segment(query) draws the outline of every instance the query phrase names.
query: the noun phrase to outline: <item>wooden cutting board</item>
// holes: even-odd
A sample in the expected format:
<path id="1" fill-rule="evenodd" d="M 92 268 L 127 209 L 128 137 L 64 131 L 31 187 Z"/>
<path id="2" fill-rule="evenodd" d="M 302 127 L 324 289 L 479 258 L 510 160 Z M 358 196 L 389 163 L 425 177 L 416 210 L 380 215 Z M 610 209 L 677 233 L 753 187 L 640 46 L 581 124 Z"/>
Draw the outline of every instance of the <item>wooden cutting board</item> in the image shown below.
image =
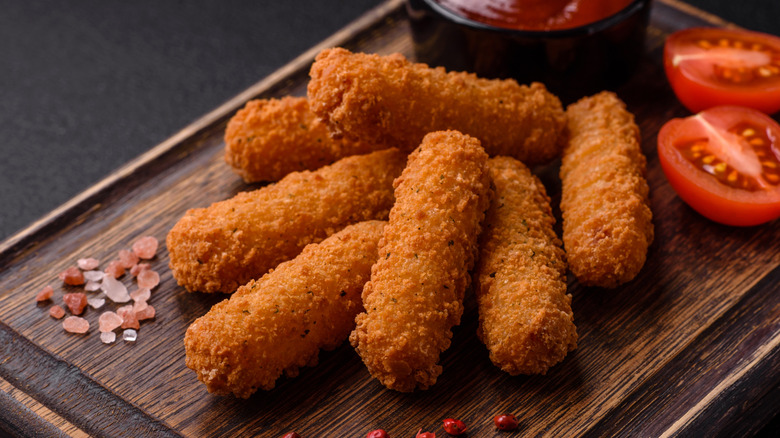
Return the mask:
<path id="1" fill-rule="evenodd" d="M 655 1 L 643 64 L 630 82 L 617 90 L 641 125 L 643 150 L 647 157 L 656 236 L 643 271 L 633 282 L 615 290 L 583 288 L 572 278 L 569 283 L 580 346 L 546 376 L 510 377 L 493 366 L 477 336 L 474 298 L 468 298 L 462 324 L 455 329 L 452 347 L 442 357 L 444 372 L 433 389 L 406 395 L 387 390 L 370 377 L 349 345 L 321 354 L 318 367 L 304 369 L 296 379 L 282 379 L 273 391 L 259 393 L 248 400 L 211 396 L 184 363 L 183 335 L 189 324 L 225 296 L 186 293 L 171 276 L 164 244 L 153 263 L 163 277 L 150 302 L 157 308 L 157 319 L 143 324 L 136 343 L 101 344 L 96 326 L 101 311 L 88 309 L 85 316 L 93 326 L 86 336 L 68 334 L 48 314 L 49 305 L 36 305 L 34 295 L 47 284 L 55 286 L 55 302 L 66 292 L 56 275 L 81 257 L 92 256 L 107 262 L 139 236 L 150 234 L 161 240 L 188 208 L 204 206 L 249 189 L 222 161 L 224 128 L 229 117 L 250 98 L 304 94 L 310 62 L 321 48 L 340 45 L 355 51 L 411 54 L 411 42 L 402 1 L 391 0 L 99 183 L 0 246 L 0 410 L 0 431 L 25 436 L 248 436 L 279 437 L 293 429 L 305 437 L 361 437 L 374 428 L 384 428 L 394 437 L 411 437 L 420 427 L 444 436 L 441 419 L 459 417 L 470 427 L 469 436 L 703 436 L 753 433 L 780 410 L 780 221 L 753 228 L 726 227 L 705 220 L 678 199 L 662 174 L 655 150 L 657 131 L 667 119 L 688 115 L 666 83 L 661 60 L 664 37 L 673 31 L 696 25 L 727 25 L 720 20 L 673 0 Z M 517 433 L 496 433 L 491 417 L 504 412 L 516 413 L 522 425 Z M 556 203 L 560 196 L 554 176 L 545 180 Z M 545 175 L 555 175 L 557 168 L 547 169 Z"/>

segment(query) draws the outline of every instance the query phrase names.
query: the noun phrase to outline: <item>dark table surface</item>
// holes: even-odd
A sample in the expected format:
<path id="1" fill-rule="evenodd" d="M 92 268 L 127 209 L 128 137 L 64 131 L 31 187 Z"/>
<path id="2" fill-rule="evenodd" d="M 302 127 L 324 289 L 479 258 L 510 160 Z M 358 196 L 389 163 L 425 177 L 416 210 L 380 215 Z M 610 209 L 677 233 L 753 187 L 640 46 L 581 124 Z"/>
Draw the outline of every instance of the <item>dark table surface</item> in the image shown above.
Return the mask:
<path id="1" fill-rule="evenodd" d="M 0 224 L 0 241 L 12 235 L 115 170 L 267 75 L 378 4 L 381 0 L 209 1 L 94 0 L 66 1 L 41 0 L 33 2 L 5 1 L 0 12 Z M 744 27 L 780 35 L 780 0 L 687 0 L 691 4 Z"/>

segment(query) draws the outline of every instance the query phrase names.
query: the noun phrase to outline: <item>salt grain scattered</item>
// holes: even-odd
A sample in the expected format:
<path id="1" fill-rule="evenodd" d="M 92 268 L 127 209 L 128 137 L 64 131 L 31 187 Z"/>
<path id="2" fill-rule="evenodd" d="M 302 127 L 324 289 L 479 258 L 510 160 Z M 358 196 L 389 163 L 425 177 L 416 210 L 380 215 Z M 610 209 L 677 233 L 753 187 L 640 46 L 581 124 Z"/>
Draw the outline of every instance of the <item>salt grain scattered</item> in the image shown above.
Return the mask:
<path id="1" fill-rule="evenodd" d="M 118 278 L 124 275 L 125 270 L 122 264 L 119 260 L 112 260 L 105 269 L 106 277 L 111 276 L 114 278 Z"/>
<path id="2" fill-rule="evenodd" d="M 95 309 L 98 309 L 105 305 L 105 299 L 103 298 L 88 298 L 87 301 L 90 306 Z"/>
<path id="3" fill-rule="evenodd" d="M 49 285 L 47 285 L 38 293 L 36 297 L 36 301 L 40 302 L 50 300 L 53 295 L 54 291 L 52 287 Z"/>
<path id="4" fill-rule="evenodd" d="M 132 276 L 136 276 L 142 271 L 148 269 L 152 268 L 151 267 L 149 263 L 139 263 L 130 268 L 130 273 Z"/>
<path id="5" fill-rule="evenodd" d="M 61 272 L 58 276 L 63 282 L 69 285 L 80 285 L 84 284 L 84 277 L 82 273 L 78 268 L 74 266 L 75 267 L 68 267 L 65 271 Z"/>
<path id="6" fill-rule="evenodd" d="M 87 304 L 87 299 L 85 293 L 68 293 L 63 296 L 63 300 L 73 315 L 80 315 L 83 311 Z"/>
<path id="7" fill-rule="evenodd" d="M 56 319 L 60 319 L 65 315 L 65 311 L 62 307 L 58 305 L 54 305 L 54 306 L 50 308 L 49 313 L 50 316 Z"/>
<path id="8" fill-rule="evenodd" d="M 96 282 L 102 281 L 104 277 L 105 273 L 100 271 L 94 270 L 90 270 L 83 273 L 84 278 L 89 282 L 89 281 Z"/>
<path id="9" fill-rule="evenodd" d="M 147 305 L 143 310 L 136 312 L 136 317 L 139 321 L 154 318 L 156 313 L 154 307 L 150 305 Z"/>
<path id="10" fill-rule="evenodd" d="M 126 329 L 131 328 L 135 329 L 139 329 L 140 325 L 138 320 L 133 309 L 133 305 L 127 305 L 121 307 L 117 309 L 117 314 L 121 317 L 123 321 L 120 328 Z"/>
<path id="11" fill-rule="evenodd" d="M 63 321 L 62 325 L 65 331 L 72 333 L 85 334 L 89 329 L 89 322 L 85 319 L 80 317 L 74 316 L 70 316 Z"/>
<path id="12" fill-rule="evenodd" d="M 106 344 L 110 344 L 115 342 L 116 338 L 116 333 L 112 331 L 108 332 L 102 332 L 100 335 L 101 341 Z"/>
<path id="13" fill-rule="evenodd" d="M 160 281 L 160 277 L 158 273 L 154 270 L 148 269 L 140 272 L 137 277 L 138 287 L 141 288 L 151 289 L 157 286 Z"/>
<path id="14" fill-rule="evenodd" d="M 126 287 L 123 283 L 109 275 L 104 278 L 101 288 L 106 294 L 107 297 L 116 303 L 124 303 L 131 300 Z"/>
<path id="15" fill-rule="evenodd" d="M 139 301 L 135 301 L 133 306 L 133 310 L 136 314 L 137 316 L 138 312 L 145 310 L 148 306 L 148 304 L 146 301 L 142 300 L 137 300 Z"/>
<path id="16" fill-rule="evenodd" d="M 130 293 L 130 297 L 135 301 L 148 301 L 150 298 L 151 293 L 149 289 L 144 288 L 140 288 Z"/>
<path id="17" fill-rule="evenodd" d="M 123 331 L 123 340 L 127 342 L 135 342 L 137 338 L 137 334 L 136 330 L 128 329 Z"/>
<path id="18" fill-rule="evenodd" d="M 89 292 L 93 292 L 101 289 L 101 283 L 97 281 L 87 281 L 86 285 L 84 287 L 85 290 Z"/>
<path id="19" fill-rule="evenodd" d="M 101 314 L 99 318 L 99 328 L 100 332 L 110 332 L 120 327 L 124 319 L 116 313 L 108 311 Z"/>
<path id="20" fill-rule="evenodd" d="M 155 237 L 151 236 L 145 236 L 140 238 L 132 244 L 132 249 L 135 254 L 142 259 L 149 259 L 153 258 L 157 250 L 158 246 L 158 241 Z"/>
<path id="21" fill-rule="evenodd" d="M 92 258 L 83 258 L 77 260 L 77 264 L 79 268 L 85 271 L 89 271 L 98 268 L 99 264 L 99 260 Z"/>
<path id="22" fill-rule="evenodd" d="M 124 269 L 130 269 L 139 262 L 139 257 L 134 253 L 128 250 L 120 250 L 118 254 L 120 263 Z"/>

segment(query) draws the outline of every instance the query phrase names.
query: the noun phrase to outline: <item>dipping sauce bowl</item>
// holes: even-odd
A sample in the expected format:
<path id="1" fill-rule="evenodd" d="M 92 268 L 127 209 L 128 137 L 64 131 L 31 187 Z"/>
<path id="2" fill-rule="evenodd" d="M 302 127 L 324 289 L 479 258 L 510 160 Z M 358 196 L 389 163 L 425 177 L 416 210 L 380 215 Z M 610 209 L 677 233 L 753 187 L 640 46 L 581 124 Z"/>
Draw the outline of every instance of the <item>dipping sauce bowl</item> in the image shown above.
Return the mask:
<path id="1" fill-rule="evenodd" d="M 566 103 L 605 89 L 615 89 L 633 73 L 641 59 L 652 0 L 632 0 L 625 8 L 610 16 L 588 24 L 566 29 L 540 30 L 522 30 L 500 27 L 470 18 L 444 6 L 438 0 L 407 0 L 407 11 L 409 16 L 416 59 L 432 66 L 442 66 L 451 71 L 471 71 L 484 78 L 515 78 L 521 85 L 536 81 L 543 83 Z"/>

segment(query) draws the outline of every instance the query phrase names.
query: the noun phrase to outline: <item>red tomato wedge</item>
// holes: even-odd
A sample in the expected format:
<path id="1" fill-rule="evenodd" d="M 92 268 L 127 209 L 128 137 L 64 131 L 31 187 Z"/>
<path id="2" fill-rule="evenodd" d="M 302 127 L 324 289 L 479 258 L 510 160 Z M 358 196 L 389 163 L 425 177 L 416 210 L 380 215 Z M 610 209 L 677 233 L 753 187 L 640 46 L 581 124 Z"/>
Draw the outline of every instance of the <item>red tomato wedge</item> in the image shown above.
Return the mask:
<path id="1" fill-rule="evenodd" d="M 664 125 L 658 134 L 658 155 L 663 170 L 671 185 L 682 199 L 694 209 L 707 218 L 726 225 L 751 226 L 767 222 L 780 217 L 780 125 L 765 114 L 749 108 L 724 106 L 709 109 L 688 118 L 671 120 Z"/>
<path id="2" fill-rule="evenodd" d="M 742 30 L 717 28 L 693 28 L 676 32 L 667 38 L 664 49 L 664 64 L 667 77 L 680 102 L 692 112 L 698 112 L 715 106 L 728 105 L 746 106 L 770 114 L 780 111 L 780 37 Z"/>

